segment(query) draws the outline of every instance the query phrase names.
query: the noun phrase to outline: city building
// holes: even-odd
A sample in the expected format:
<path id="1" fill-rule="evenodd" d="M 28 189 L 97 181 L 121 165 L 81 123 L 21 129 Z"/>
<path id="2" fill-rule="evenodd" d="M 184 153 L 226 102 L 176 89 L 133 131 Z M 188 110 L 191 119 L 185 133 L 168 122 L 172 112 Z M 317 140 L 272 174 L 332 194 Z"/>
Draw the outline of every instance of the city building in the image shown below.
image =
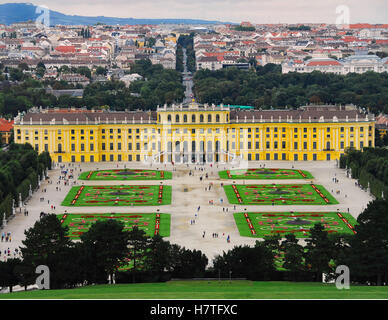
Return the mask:
<path id="1" fill-rule="evenodd" d="M 303 61 L 294 59 L 288 60 L 282 64 L 282 73 L 297 72 L 308 73 L 313 71 L 317 71 L 340 74 L 344 75 L 350 73 L 363 73 L 368 71 L 381 72 L 388 72 L 388 58 L 382 59 L 375 55 L 353 55 L 345 58 L 341 60 L 337 60 L 332 58 L 314 58 Z"/>
<path id="2" fill-rule="evenodd" d="M 378 128 L 380 136 L 382 138 L 387 134 L 388 130 L 388 116 L 383 114 L 381 114 L 377 116 L 375 120 L 376 120 L 375 125 L 377 130 Z"/>
<path id="3" fill-rule="evenodd" d="M 303 161 L 336 160 L 349 146 L 359 150 L 366 146 L 374 146 L 375 124 L 375 116 L 362 111 L 353 106 L 307 106 L 294 110 L 245 110 L 229 108 L 228 106 L 200 105 L 193 102 L 187 105 L 176 105 L 159 107 L 156 111 L 130 111 L 122 112 L 67 109 L 30 110 L 27 114 L 19 114 L 14 121 L 15 143 L 30 143 L 38 152 L 49 151 L 54 162 L 144 161 L 185 163 L 190 162 L 229 162 L 238 158 L 248 160 L 280 160 Z"/>
<path id="4" fill-rule="evenodd" d="M 13 128 L 14 121 L 1 118 L 0 119 L 0 132 L 1 144 L 9 144 L 10 142 L 11 135 Z"/>

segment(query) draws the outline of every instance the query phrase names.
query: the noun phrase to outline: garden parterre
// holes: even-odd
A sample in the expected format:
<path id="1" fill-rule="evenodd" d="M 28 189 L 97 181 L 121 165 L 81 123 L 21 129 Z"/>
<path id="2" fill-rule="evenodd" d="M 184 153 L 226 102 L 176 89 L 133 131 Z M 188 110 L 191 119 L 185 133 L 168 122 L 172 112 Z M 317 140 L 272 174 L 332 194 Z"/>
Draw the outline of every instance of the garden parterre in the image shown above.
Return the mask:
<path id="1" fill-rule="evenodd" d="M 322 205 L 337 204 L 338 202 L 323 186 L 312 184 L 268 184 L 246 185 L 225 185 L 224 188 L 227 198 L 231 204 L 254 205 Z"/>
<path id="2" fill-rule="evenodd" d="M 289 169 L 267 168 L 252 168 L 248 169 L 244 169 L 228 170 L 220 171 L 219 175 L 221 179 L 259 179 L 274 179 L 272 180 L 279 179 L 313 179 L 314 177 L 308 171 L 296 169 Z"/>
<path id="3" fill-rule="evenodd" d="M 80 180 L 105 180 L 109 181 L 114 180 L 161 180 L 172 179 L 172 172 L 168 171 L 149 170 L 143 169 L 107 169 L 109 170 L 86 171 L 81 173 L 79 177 Z"/>
<path id="4" fill-rule="evenodd" d="M 63 206 L 139 206 L 160 205 L 171 204 L 171 186 L 165 185 L 121 185 L 107 186 L 99 185 L 97 186 L 76 186 L 71 189 L 62 203 Z"/>
<path id="5" fill-rule="evenodd" d="M 78 240 L 83 233 L 87 232 L 94 223 L 100 220 L 106 220 L 113 219 L 122 222 L 124 225 L 124 230 L 130 231 L 135 226 L 144 231 L 147 235 L 151 237 L 158 234 L 163 237 L 168 237 L 170 234 L 170 214 L 162 213 L 70 213 L 72 214 L 66 213 L 67 214 L 58 215 L 62 225 L 69 228 L 67 236 L 73 240 Z"/>
<path id="6" fill-rule="evenodd" d="M 358 223 L 350 214 L 342 212 L 246 212 L 242 213 L 235 213 L 234 218 L 238 229 L 241 236 L 262 238 L 266 236 L 270 236 L 278 234 L 283 237 L 287 234 L 292 233 L 298 238 L 308 238 L 310 235 L 310 230 L 317 223 L 321 223 L 328 233 L 355 234 L 354 226 Z"/>

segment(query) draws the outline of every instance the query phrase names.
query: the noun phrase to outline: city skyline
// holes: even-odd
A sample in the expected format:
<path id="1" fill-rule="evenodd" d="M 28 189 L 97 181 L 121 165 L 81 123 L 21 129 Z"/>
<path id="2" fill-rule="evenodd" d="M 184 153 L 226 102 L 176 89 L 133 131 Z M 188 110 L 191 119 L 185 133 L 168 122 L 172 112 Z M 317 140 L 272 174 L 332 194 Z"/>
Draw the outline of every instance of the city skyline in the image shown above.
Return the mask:
<path id="1" fill-rule="evenodd" d="M 118 0 L 112 0 L 110 6 L 106 8 L 106 2 L 101 0 L 91 1 L 92 0 L 77 1 L 71 0 L 64 2 L 57 0 L 35 0 L 32 4 L 46 6 L 51 10 L 73 15 L 94 16 L 105 16 L 121 18 L 147 18 L 151 19 L 168 18 L 199 19 L 238 23 L 242 21 L 249 21 L 256 24 L 297 23 L 322 23 L 335 24 L 343 12 L 336 10 L 342 6 L 347 6 L 349 14 L 349 23 L 386 23 L 388 19 L 388 3 L 383 0 L 359 1 L 341 0 L 330 0 L 322 2 L 313 2 L 305 0 L 297 0 L 291 3 L 283 0 L 270 1 L 266 0 L 257 1 L 241 0 L 234 1 L 228 0 L 216 0 L 208 1 L 200 0 L 193 3 L 187 0 L 145 0 L 141 2 Z M 27 1 L 6 1 L 0 0 L 0 4 L 9 3 L 23 3 Z"/>

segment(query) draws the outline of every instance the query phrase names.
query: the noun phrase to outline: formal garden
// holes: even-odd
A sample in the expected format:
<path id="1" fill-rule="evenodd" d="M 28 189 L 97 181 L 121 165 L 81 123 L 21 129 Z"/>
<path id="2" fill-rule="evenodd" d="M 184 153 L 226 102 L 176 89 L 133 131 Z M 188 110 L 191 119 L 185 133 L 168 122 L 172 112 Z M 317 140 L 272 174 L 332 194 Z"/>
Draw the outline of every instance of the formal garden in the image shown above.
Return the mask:
<path id="1" fill-rule="evenodd" d="M 310 235 L 310 230 L 317 223 L 321 223 L 324 227 L 325 231 L 329 233 L 355 234 L 355 229 L 356 221 L 354 217 L 347 213 L 341 212 L 245 212 L 233 214 L 238 229 L 241 236 L 249 237 L 262 238 L 279 234 L 282 238 L 286 234 L 292 233 L 297 238 L 308 238 Z"/>
<path id="2" fill-rule="evenodd" d="M 113 186 L 76 186 L 71 189 L 62 203 L 63 206 L 139 206 L 162 205 L 171 204 L 171 186 L 161 185 L 117 185 Z"/>
<path id="3" fill-rule="evenodd" d="M 114 169 L 110 170 L 86 171 L 81 173 L 78 180 L 161 180 L 172 179 L 172 172 L 168 171 L 149 170 L 141 169 Z"/>
<path id="4" fill-rule="evenodd" d="M 252 168 L 250 169 L 244 169 L 228 170 L 220 171 L 219 175 L 221 179 L 275 179 L 313 179 L 314 177 L 309 172 L 304 170 L 290 169 L 266 168 Z"/>
<path id="5" fill-rule="evenodd" d="M 279 184 L 237 185 L 233 184 L 224 186 L 225 193 L 228 199 L 231 204 L 251 205 L 326 205 L 337 204 L 338 202 L 323 186 L 312 184 Z"/>
<path id="6" fill-rule="evenodd" d="M 151 237 L 155 235 L 159 235 L 163 237 L 168 237 L 170 234 L 170 214 L 162 213 L 72 213 L 70 214 L 66 213 L 66 214 L 57 215 L 63 226 L 68 228 L 68 237 L 74 240 L 79 240 L 81 235 L 89 230 L 92 224 L 98 221 L 111 219 L 122 222 L 124 225 L 124 230 L 132 230 L 134 226 L 145 232 L 147 236 Z"/>

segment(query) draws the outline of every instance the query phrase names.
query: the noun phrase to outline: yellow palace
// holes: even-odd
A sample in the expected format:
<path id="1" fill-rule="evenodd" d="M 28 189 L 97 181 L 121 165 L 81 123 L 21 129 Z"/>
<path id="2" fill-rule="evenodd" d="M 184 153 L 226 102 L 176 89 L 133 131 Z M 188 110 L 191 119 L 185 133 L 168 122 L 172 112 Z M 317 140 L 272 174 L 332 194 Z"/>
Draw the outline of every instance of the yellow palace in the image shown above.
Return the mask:
<path id="1" fill-rule="evenodd" d="M 229 162 L 237 159 L 252 160 L 273 160 L 306 161 L 335 160 L 350 146 L 360 150 L 365 146 L 374 146 L 375 124 L 374 115 L 363 112 L 354 106 L 335 106 L 331 105 L 305 106 L 295 110 L 248 110 L 232 109 L 228 106 L 200 105 L 194 102 L 189 104 L 158 107 L 156 111 L 128 111 L 122 112 L 68 109 L 34 109 L 25 114 L 19 114 L 14 121 L 15 143 L 30 143 L 38 152 L 49 151 L 54 162 L 146 161 L 150 162 L 199 163 Z"/>

